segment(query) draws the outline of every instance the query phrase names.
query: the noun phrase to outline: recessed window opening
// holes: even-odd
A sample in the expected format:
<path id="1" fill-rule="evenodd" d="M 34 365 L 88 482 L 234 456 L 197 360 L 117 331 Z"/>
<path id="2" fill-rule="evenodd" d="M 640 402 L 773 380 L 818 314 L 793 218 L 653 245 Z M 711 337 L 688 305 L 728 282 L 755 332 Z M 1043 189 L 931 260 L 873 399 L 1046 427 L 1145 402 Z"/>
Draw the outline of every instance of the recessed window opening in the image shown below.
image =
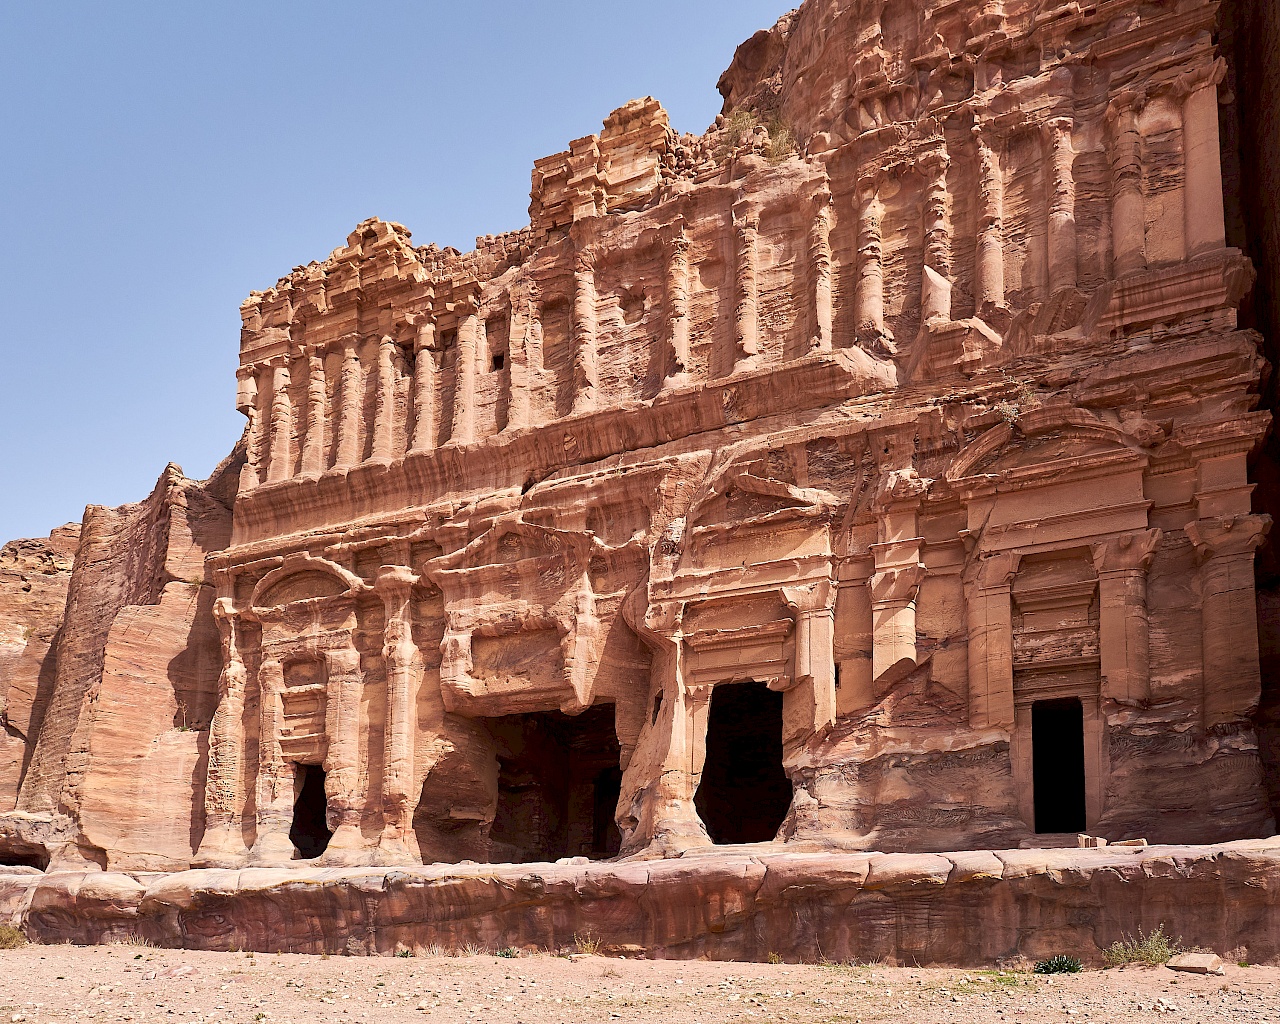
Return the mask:
<path id="1" fill-rule="evenodd" d="M 1032 707 L 1032 735 L 1035 823 L 1036 834 L 1079 833 L 1086 828 L 1083 706 L 1078 698 L 1035 702 Z"/>
<path id="2" fill-rule="evenodd" d="M 295 800 L 293 822 L 288 836 L 302 859 L 312 859 L 319 856 L 326 850 L 332 834 L 327 825 L 326 816 L 325 772 L 319 765 L 303 764 L 295 766 Z"/>
<path id="3" fill-rule="evenodd" d="M 504 369 L 506 356 L 503 352 L 493 353 L 491 361 L 491 368 L 493 372 L 498 372 Z"/>
<path id="4" fill-rule="evenodd" d="M 712 695 L 708 719 L 705 762 L 694 804 L 714 844 L 765 842 L 774 839 L 790 807 L 793 791 L 782 764 L 782 694 L 771 690 L 763 683 L 751 682 L 715 686 Z"/>

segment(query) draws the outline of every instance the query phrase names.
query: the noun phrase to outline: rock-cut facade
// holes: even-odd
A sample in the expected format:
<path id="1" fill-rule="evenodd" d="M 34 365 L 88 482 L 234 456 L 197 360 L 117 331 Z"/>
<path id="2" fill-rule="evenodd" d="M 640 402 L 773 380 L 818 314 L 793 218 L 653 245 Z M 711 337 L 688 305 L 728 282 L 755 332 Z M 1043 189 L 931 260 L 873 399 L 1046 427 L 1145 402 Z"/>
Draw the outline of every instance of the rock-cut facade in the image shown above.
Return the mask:
<path id="1" fill-rule="evenodd" d="M 14 778 L 16 811 L 0 818 L 0 842 L 124 868 L 525 861 L 687 853 L 704 847 L 770 842 L 795 850 L 943 851 L 1076 843 L 1075 835 L 1211 843 L 1273 833 L 1256 723 L 1261 687 L 1253 560 L 1271 521 L 1256 509 L 1249 460 L 1268 432 L 1261 336 L 1241 324 L 1256 277 L 1250 258 L 1228 244 L 1223 123 L 1232 69 L 1219 50 L 1217 3 L 812 0 L 742 46 L 720 83 L 726 111 L 702 137 L 676 133 L 656 100 L 630 102 L 593 134 L 534 164 L 530 226 L 459 251 L 415 244 L 400 224 L 366 220 L 324 261 L 301 267 L 244 303 L 236 405 L 249 422 L 243 443 L 209 483 L 193 484 L 172 468 L 148 503 L 86 515 L 52 671 Z"/>

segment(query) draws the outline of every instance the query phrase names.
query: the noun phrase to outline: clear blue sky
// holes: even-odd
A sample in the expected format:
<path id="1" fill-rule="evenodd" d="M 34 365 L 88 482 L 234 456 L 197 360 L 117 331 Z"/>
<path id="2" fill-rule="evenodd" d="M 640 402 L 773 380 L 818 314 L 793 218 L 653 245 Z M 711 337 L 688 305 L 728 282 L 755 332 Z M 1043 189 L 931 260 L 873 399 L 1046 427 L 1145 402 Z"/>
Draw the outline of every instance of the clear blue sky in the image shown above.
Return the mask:
<path id="1" fill-rule="evenodd" d="M 788 0 L 557 0 L 364 0 L 149 2 L 83 0 L 0 0 L 0 382 L 0 540 L 39 535 L 80 516 L 86 503 L 114 505 L 144 498 L 169 460 L 194 477 L 205 477 L 239 437 L 244 420 L 233 409 L 240 303 L 250 290 L 266 288 L 296 265 L 325 257 L 361 219 L 374 215 L 406 224 L 417 242 L 472 248 L 475 236 L 526 225 L 531 163 L 598 129 L 605 115 L 631 98 L 653 94 L 667 107 L 677 130 L 702 132 L 721 107 L 715 83 L 738 44 L 785 12 Z"/>

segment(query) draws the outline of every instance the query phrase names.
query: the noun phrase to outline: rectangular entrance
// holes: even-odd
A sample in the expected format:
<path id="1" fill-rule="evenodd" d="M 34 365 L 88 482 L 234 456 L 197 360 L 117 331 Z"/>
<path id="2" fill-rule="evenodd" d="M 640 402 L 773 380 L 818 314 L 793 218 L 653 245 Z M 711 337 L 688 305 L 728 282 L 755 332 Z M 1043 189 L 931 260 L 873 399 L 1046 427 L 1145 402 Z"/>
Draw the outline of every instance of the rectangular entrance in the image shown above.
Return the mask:
<path id="1" fill-rule="evenodd" d="M 1041 834 L 1083 832 L 1086 826 L 1084 725 L 1082 701 L 1077 698 L 1037 701 L 1032 706 L 1032 742 L 1035 832 Z"/>

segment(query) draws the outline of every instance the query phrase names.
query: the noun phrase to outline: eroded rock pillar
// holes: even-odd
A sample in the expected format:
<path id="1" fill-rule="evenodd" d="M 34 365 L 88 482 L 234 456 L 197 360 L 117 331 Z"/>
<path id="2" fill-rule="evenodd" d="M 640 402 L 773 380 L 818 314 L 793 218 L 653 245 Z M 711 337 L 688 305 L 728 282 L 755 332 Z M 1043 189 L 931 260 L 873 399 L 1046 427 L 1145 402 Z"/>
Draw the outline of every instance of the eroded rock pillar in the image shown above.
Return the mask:
<path id="1" fill-rule="evenodd" d="M 1198 519 L 1186 526 L 1186 534 L 1195 546 L 1200 562 L 1204 693 L 1203 710 L 1205 727 L 1239 721 L 1253 713 L 1260 698 L 1260 667 L 1254 569 L 1254 555 L 1271 527 L 1271 518 L 1261 514 Z"/>
<path id="2" fill-rule="evenodd" d="M 859 269 L 855 303 L 858 341 L 864 347 L 874 351 L 882 347 L 889 337 L 885 324 L 882 222 L 885 208 L 879 197 L 879 183 L 874 177 L 867 177 L 859 180 L 859 196 L 860 200 L 858 242 Z"/>
<path id="3" fill-rule="evenodd" d="M 279 737 L 283 724 L 283 694 L 285 683 L 282 663 L 277 658 L 265 658 L 258 668 L 259 702 L 259 748 L 256 802 L 257 837 L 252 852 L 252 861 L 257 864 L 277 864 L 291 861 L 295 851 L 289 833 L 291 829 L 295 796 L 294 766 L 284 760 Z"/>
<path id="4" fill-rule="evenodd" d="M 423 314 L 416 328 L 415 347 L 414 400 L 414 428 L 411 441 L 411 452 L 423 452 L 435 448 L 435 395 L 438 370 L 435 355 L 437 333 L 435 319 L 429 314 Z"/>
<path id="5" fill-rule="evenodd" d="M 799 753 L 807 739 L 836 721 L 835 686 L 834 608 L 836 588 L 830 580 L 824 580 L 812 585 L 783 589 L 783 597 L 794 611 L 796 624 L 793 678 L 784 698 L 783 712 L 784 716 L 783 729 L 784 754 Z"/>
<path id="6" fill-rule="evenodd" d="M 246 416 L 248 423 L 246 442 L 246 463 L 242 470 L 239 482 L 239 490 L 246 491 L 256 488 L 261 481 L 262 453 L 262 425 L 258 407 L 259 391 L 256 367 L 242 367 L 237 375 L 237 391 L 236 408 Z"/>
<path id="7" fill-rule="evenodd" d="M 417 577 L 404 566 L 383 566 L 378 577 L 376 587 L 384 601 L 385 619 L 383 652 L 387 681 L 382 784 L 384 827 L 381 843 L 381 855 L 386 863 L 416 863 L 421 860 L 412 829 L 414 765 L 414 713 L 418 686 L 422 673 L 422 659 L 411 633 L 411 593 Z"/>
<path id="8" fill-rule="evenodd" d="M 205 791 L 205 829 L 195 861 L 198 866 L 231 867 L 242 864 L 247 852 L 241 828 L 242 780 L 245 741 L 244 726 L 245 696 L 247 673 L 240 647 L 240 628 L 229 599 L 220 597 L 214 607 L 214 615 L 221 635 L 223 666 L 219 679 L 218 703 L 210 729 Z"/>
<path id="9" fill-rule="evenodd" d="M 666 290 L 668 329 L 670 348 L 667 361 L 668 365 L 664 387 L 678 386 L 687 380 L 690 354 L 690 266 L 689 262 L 690 240 L 682 217 L 673 225 L 667 248 L 667 267 Z"/>
<path id="10" fill-rule="evenodd" d="M 360 461 L 360 426 L 363 414 L 363 378 L 359 355 L 358 336 L 348 335 L 343 340 L 343 352 L 340 385 L 340 406 L 337 428 L 336 453 L 336 465 L 340 467 L 352 467 Z"/>
<path id="11" fill-rule="evenodd" d="M 287 361 L 283 359 L 272 367 L 270 418 L 268 430 L 269 446 L 267 479 L 270 483 L 285 480 L 291 476 L 293 416 L 290 395 L 290 375 Z"/>
<path id="12" fill-rule="evenodd" d="M 1121 277 L 1144 271 L 1147 265 L 1145 250 L 1145 202 L 1143 194 L 1143 171 L 1141 159 L 1141 141 L 1133 97 L 1124 97 L 1107 112 L 1111 131 L 1112 194 L 1112 227 L 1115 275 Z"/>
<path id="13" fill-rule="evenodd" d="M 531 424 L 530 401 L 530 360 L 531 337 L 537 316 L 536 301 L 531 283 L 525 281 L 513 288 L 511 299 L 511 319 L 509 362 L 509 383 L 510 393 L 507 420 L 504 432 L 511 432 L 527 428 Z"/>
<path id="14" fill-rule="evenodd" d="M 1012 581 L 1020 559 L 1017 554 L 1002 553 L 981 558 L 966 575 L 964 586 L 967 618 L 969 707 L 971 728 L 1014 727 L 1012 603 Z"/>
<path id="15" fill-rule="evenodd" d="M 1077 286 L 1077 273 L 1076 189 L 1074 175 L 1073 121 L 1068 116 L 1050 119 L 1046 126 L 1052 176 L 1052 190 L 1049 207 L 1048 248 L 1050 289 L 1054 293 Z"/>
<path id="16" fill-rule="evenodd" d="M 388 464 L 394 459 L 394 435 L 396 399 L 395 389 L 396 381 L 395 363 L 396 345 L 393 337 L 383 336 L 379 345 L 374 430 L 371 458 L 376 462 Z"/>
<path id="17" fill-rule="evenodd" d="M 576 414 L 591 412 L 596 406 L 599 388 L 597 341 L 598 326 L 597 297 L 595 278 L 595 253 L 588 249 L 578 252 L 575 267 L 572 318 L 574 346 L 574 391 L 572 411 Z"/>
<path id="18" fill-rule="evenodd" d="M 824 188 L 815 198 L 816 206 L 810 241 L 810 259 L 813 281 L 813 303 L 815 322 L 815 334 L 811 342 L 811 349 L 824 352 L 832 350 L 833 296 L 833 259 L 830 235 L 831 231 L 832 199 L 830 192 Z"/>
<path id="19" fill-rule="evenodd" d="M 921 314 L 922 322 L 951 320 L 951 263 L 950 200 L 946 176 L 950 161 L 944 145 L 921 153 L 917 161 L 917 167 L 925 179 L 924 235 L 925 253 L 921 299 L 922 307 Z"/>
<path id="20" fill-rule="evenodd" d="M 998 154 L 991 144 L 987 129 L 975 126 L 974 135 L 977 142 L 980 174 L 979 187 L 980 198 L 977 253 L 975 270 L 977 307 L 980 314 L 989 315 L 991 311 L 1005 306 L 1004 246 L 1003 225 L 1003 178 Z"/>
<path id="21" fill-rule="evenodd" d="M 301 460 L 301 468 L 304 475 L 317 476 L 323 473 L 325 466 L 324 442 L 326 422 L 326 383 L 323 357 L 322 353 L 313 353 L 308 358 L 307 421 Z"/>
<path id="22" fill-rule="evenodd" d="M 360 717 L 363 682 L 359 653 L 353 646 L 326 651 L 327 677 L 325 726 L 327 741 L 324 763 L 328 827 L 334 832 L 323 857 L 327 861 L 341 861 L 362 850 L 364 845 L 360 829 L 361 804 L 360 767 Z"/>
<path id="23" fill-rule="evenodd" d="M 734 372 L 748 370 L 755 365 L 759 352 L 758 293 L 758 241 L 759 217 L 757 211 L 742 206 L 734 208 L 733 217 L 737 249 L 735 332 L 737 350 L 735 359 Z"/>
<path id="24" fill-rule="evenodd" d="M 457 351 L 455 367 L 455 385 L 452 428 L 450 440 L 454 444 L 463 445 L 470 444 L 475 438 L 475 411 L 477 367 L 476 363 L 479 344 L 479 322 L 478 309 L 474 301 L 468 301 L 459 308 L 460 319 L 457 334 Z"/>
<path id="25" fill-rule="evenodd" d="M 1188 95 L 1183 104 L 1183 126 L 1185 161 L 1185 229 L 1188 256 L 1193 257 L 1221 249 L 1226 245 L 1224 203 L 1222 178 L 1217 83 L 1225 69 L 1217 64 L 1209 80 Z"/>
<path id="26" fill-rule="evenodd" d="M 1103 697 L 1127 703 L 1137 703 L 1147 699 L 1150 693 L 1149 625 L 1147 599 L 1147 573 L 1163 533 L 1156 529 L 1122 536 L 1094 544 L 1092 549 L 1094 564 L 1098 574 L 1100 610 L 1099 635 Z"/>

